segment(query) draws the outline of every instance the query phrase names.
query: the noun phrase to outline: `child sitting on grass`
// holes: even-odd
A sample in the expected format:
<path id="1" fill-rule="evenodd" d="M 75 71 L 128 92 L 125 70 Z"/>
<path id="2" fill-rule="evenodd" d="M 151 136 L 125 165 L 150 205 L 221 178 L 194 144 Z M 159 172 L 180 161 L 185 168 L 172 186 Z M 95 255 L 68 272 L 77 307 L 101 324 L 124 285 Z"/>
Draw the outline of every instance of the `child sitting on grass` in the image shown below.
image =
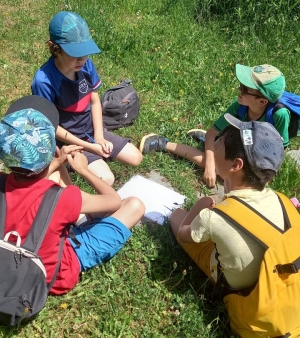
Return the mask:
<path id="1" fill-rule="evenodd" d="M 140 151 L 127 139 L 109 132 L 103 127 L 101 102 L 97 91 L 102 84 L 93 63 L 87 55 L 100 53 L 100 50 L 91 37 L 87 24 L 83 18 L 74 12 L 60 12 L 51 19 L 49 26 L 50 38 L 48 45 L 52 56 L 35 74 L 32 84 L 32 94 L 41 96 L 54 103 L 59 112 L 59 126 L 56 133 L 59 148 L 64 144 L 70 144 L 82 146 L 88 159 L 88 168 L 96 175 L 112 185 L 114 181 L 114 176 L 105 160 L 115 160 L 135 166 L 139 165 L 143 157 Z"/>
<path id="2" fill-rule="evenodd" d="M 214 142 L 216 138 L 229 124 L 223 116 L 228 113 L 237 118 L 241 119 L 237 113 L 241 104 L 248 107 L 246 116 L 241 120 L 245 121 L 255 121 L 266 122 L 265 112 L 269 103 L 273 103 L 279 100 L 285 89 L 285 79 L 282 73 L 276 67 L 269 65 L 262 65 L 251 67 L 236 64 L 236 76 L 240 83 L 239 90 L 239 96 L 229 107 L 224 114 L 220 116 L 214 124 L 208 131 L 195 129 L 189 131 L 187 134 L 200 142 L 205 140 L 205 153 L 192 146 L 170 142 L 164 137 L 156 134 L 150 134 L 143 137 L 140 144 L 140 151 L 144 154 L 152 150 L 159 151 L 167 151 L 193 162 L 205 169 L 204 174 L 204 180 L 207 185 L 211 187 L 215 186 L 216 180 L 214 153 Z M 288 109 L 284 108 L 279 108 L 273 115 L 275 126 L 282 138 L 284 147 L 288 146 L 289 142 L 289 138 L 288 129 L 290 121 L 290 113 Z"/>
<path id="3" fill-rule="evenodd" d="M 80 273 L 110 259 L 119 252 L 131 236 L 131 230 L 144 214 L 145 208 L 142 202 L 136 197 L 129 197 L 123 200 L 112 187 L 91 172 L 88 168 L 88 162 L 86 157 L 81 151 L 81 147 L 73 145 L 64 146 L 60 149 L 56 146 L 55 133 L 58 123 L 58 112 L 54 105 L 44 98 L 37 96 L 27 96 L 18 100 L 10 106 L 5 117 L 0 120 L 1 137 L 0 142 L 0 158 L 8 169 L 13 172 L 8 175 L 5 186 L 5 196 L 7 205 L 6 214 L 5 233 L 12 231 L 17 231 L 24 242 L 46 191 L 51 187 L 60 183 L 60 168 L 66 170 L 62 163 L 67 161 L 74 170 L 94 188 L 97 194 L 90 194 L 80 190 L 77 186 L 71 185 L 65 187 L 56 206 L 47 231 L 38 253 L 44 264 L 47 274 L 47 284 L 51 281 L 58 263 L 58 254 L 61 237 L 65 236 L 63 247 L 63 253 L 59 271 L 50 292 L 58 295 L 70 291 L 78 282 Z M 70 224 L 75 224 L 83 214 L 94 220 L 82 226 L 73 227 L 73 232 L 69 232 Z"/>

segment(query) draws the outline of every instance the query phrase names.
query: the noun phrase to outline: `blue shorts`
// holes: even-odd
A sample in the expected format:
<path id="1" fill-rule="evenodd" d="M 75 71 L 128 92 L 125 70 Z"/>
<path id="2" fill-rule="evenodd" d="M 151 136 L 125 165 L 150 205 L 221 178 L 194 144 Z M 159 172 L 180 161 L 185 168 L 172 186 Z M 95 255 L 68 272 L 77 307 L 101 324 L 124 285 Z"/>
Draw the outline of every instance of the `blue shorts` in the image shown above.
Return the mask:
<path id="1" fill-rule="evenodd" d="M 73 232 L 76 238 L 82 245 L 78 246 L 77 247 L 70 237 L 69 240 L 77 255 L 81 266 L 81 271 L 84 271 L 112 258 L 124 245 L 131 236 L 131 231 L 122 223 L 114 217 L 104 217 L 106 218 L 97 219 L 93 222 L 85 226 L 73 227 Z"/>

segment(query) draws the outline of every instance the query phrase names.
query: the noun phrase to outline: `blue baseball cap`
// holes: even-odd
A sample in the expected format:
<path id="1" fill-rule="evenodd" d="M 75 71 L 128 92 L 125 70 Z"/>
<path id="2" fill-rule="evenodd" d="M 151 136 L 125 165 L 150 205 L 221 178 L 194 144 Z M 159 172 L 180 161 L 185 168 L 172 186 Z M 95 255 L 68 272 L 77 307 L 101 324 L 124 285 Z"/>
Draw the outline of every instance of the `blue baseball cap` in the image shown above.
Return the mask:
<path id="1" fill-rule="evenodd" d="M 274 127 L 274 126 L 267 122 L 252 121 L 248 122 L 244 122 L 236 118 L 230 114 L 226 113 L 224 116 L 229 123 L 240 130 L 241 140 L 250 166 L 255 175 L 263 181 L 265 178 L 265 173 L 261 170 L 267 169 L 272 170 L 277 173 L 284 159 L 284 148 L 282 139 L 278 131 Z"/>
<path id="2" fill-rule="evenodd" d="M 65 53 L 72 57 L 81 57 L 89 55 L 94 54 L 100 53 L 100 50 L 92 38 L 87 24 L 85 20 L 80 16 L 73 12 L 62 11 L 58 13 L 54 16 L 50 22 L 49 26 L 50 40 L 55 43 L 59 44 Z"/>
<path id="3" fill-rule="evenodd" d="M 34 174 L 38 174 L 44 170 L 53 160 L 56 148 L 55 132 L 58 125 L 59 117 L 56 107 L 49 101 L 44 98 L 33 95 L 24 97 L 16 101 L 10 106 L 6 114 L 0 121 L 0 158 L 7 168 L 20 168 L 28 170 Z"/>

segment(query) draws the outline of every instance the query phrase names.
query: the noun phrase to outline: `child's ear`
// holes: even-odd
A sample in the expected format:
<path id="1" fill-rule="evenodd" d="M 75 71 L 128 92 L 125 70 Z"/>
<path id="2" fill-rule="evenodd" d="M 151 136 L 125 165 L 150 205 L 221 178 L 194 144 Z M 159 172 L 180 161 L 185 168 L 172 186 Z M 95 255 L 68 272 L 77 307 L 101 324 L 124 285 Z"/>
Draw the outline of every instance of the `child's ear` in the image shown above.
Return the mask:
<path id="1" fill-rule="evenodd" d="M 243 168 L 243 164 L 244 164 L 242 159 L 240 158 L 236 158 L 233 163 L 231 167 L 230 171 L 238 171 L 242 169 Z"/>
<path id="2" fill-rule="evenodd" d="M 53 45 L 53 42 L 50 40 L 49 41 L 48 39 L 47 44 L 49 48 Z"/>
<path id="3" fill-rule="evenodd" d="M 267 106 L 269 102 L 267 99 L 263 98 L 259 98 L 259 104 L 262 106 Z"/>

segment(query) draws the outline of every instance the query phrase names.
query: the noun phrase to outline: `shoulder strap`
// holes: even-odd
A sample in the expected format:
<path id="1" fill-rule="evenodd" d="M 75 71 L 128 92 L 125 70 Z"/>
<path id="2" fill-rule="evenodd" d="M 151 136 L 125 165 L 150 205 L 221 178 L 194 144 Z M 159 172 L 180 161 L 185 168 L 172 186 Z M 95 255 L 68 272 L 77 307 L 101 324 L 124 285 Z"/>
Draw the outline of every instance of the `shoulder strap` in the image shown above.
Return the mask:
<path id="1" fill-rule="evenodd" d="M 279 109 L 286 106 L 280 103 L 275 103 L 277 104 L 269 104 L 266 109 L 265 113 L 266 117 L 266 121 L 274 126 L 275 124 L 274 117 L 273 119 L 273 114 Z M 248 107 L 241 104 L 237 112 L 237 115 L 239 119 L 243 120 L 246 118 L 247 110 Z"/>
<path id="2" fill-rule="evenodd" d="M 5 224 L 6 214 L 6 207 L 5 188 L 5 183 L 8 175 L 6 174 L 1 174 L 0 177 L 0 238 L 3 239 L 4 237 Z"/>
<path id="3" fill-rule="evenodd" d="M 64 229 L 63 233 L 62 231 L 59 247 L 58 258 L 58 262 L 56 266 L 54 274 L 51 281 L 48 285 L 47 288 L 48 288 L 48 292 L 50 291 L 53 285 L 56 280 L 57 275 L 60 269 L 61 264 L 61 260 L 63 252 L 64 242 L 65 242 L 66 230 Z"/>
<path id="4" fill-rule="evenodd" d="M 290 199 L 283 194 L 279 192 L 275 192 L 277 195 L 283 210 L 284 217 L 287 222 L 288 226 L 289 227 L 287 228 L 300 226 L 300 215 L 297 210 L 293 204 Z"/>
<path id="5" fill-rule="evenodd" d="M 64 189 L 59 186 L 54 185 L 50 188 L 44 195 L 35 218 L 31 227 L 26 237 L 26 239 L 23 245 L 24 248 L 37 254 L 38 251 L 41 245 L 56 207 L 58 201 L 61 194 Z"/>
<path id="6" fill-rule="evenodd" d="M 52 186 L 45 194 L 43 198 L 32 226 L 26 238 L 25 243 L 26 243 L 33 248 L 35 244 L 35 253 L 37 253 L 43 240 L 47 230 L 57 203 L 62 192 L 63 188 L 56 186 Z M 5 184 L 8 174 L 4 174 L 0 176 L 0 238 L 4 238 L 4 233 L 6 214 Z M 59 247 L 58 262 L 54 274 L 51 281 L 47 287 L 49 292 L 52 287 L 56 279 L 57 274 L 59 270 L 62 256 L 65 237 L 65 231 L 62 231 Z"/>
<path id="7" fill-rule="evenodd" d="M 237 112 L 237 115 L 239 119 L 244 120 L 246 116 L 247 112 L 247 108 L 249 107 L 242 105 L 241 104 Z"/>
<path id="8" fill-rule="evenodd" d="M 271 104 L 267 105 L 265 113 L 266 117 L 266 122 L 267 122 L 273 125 L 274 127 L 275 123 L 274 118 L 273 119 L 273 114 L 274 114 L 276 110 L 280 109 L 282 107 L 278 107 L 275 111 L 274 108 L 275 108 L 277 103 L 275 104 Z"/>
<path id="9" fill-rule="evenodd" d="M 59 200 L 61 194 L 64 189 L 59 186 L 52 186 L 44 195 L 36 216 L 30 229 L 26 237 L 23 247 L 28 247 L 28 250 L 33 251 L 36 255 L 42 243 L 48 228 L 57 204 Z M 49 292 L 56 280 L 56 278 L 60 268 L 65 238 L 65 228 L 62 232 L 60 239 L 58 257 L 58 262 L 55 269 L 52 279 L 47 286 Z"/>
<path id="10" fill-rule="evenodd" d="M 250 236 L 266 249 L 276 242 L 281 235 L 284 231 L 276 227 L 276 226 L 248 204 L 236 197 L 230 197 L 215 206 L 213 210 L 217 213 L 223 217 L 227 219 Z M 284 218 L 287 212 L 284 211 Z"/>

